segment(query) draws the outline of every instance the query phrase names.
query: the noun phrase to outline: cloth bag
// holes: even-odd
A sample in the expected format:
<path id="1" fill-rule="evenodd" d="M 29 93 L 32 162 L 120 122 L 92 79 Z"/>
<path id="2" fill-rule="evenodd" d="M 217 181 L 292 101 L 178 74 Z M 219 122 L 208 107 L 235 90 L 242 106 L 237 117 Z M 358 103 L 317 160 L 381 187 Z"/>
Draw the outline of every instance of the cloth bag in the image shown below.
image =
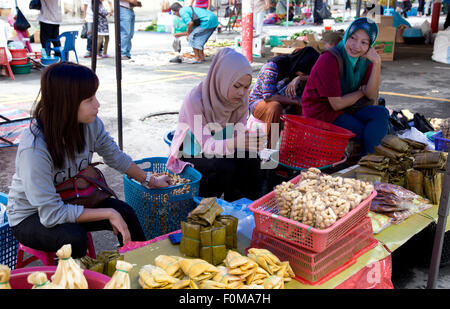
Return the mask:
<path id="1" fill-rule="evenodd" d="M 16 20 L 14 24 L 14 28 L 17 30 L 21 31 L 25 31 L 32 26 L 30 24 L 23 14 L 19 8 L 16 0 L 16 9 L 17 13 L 16 16 Z"/>

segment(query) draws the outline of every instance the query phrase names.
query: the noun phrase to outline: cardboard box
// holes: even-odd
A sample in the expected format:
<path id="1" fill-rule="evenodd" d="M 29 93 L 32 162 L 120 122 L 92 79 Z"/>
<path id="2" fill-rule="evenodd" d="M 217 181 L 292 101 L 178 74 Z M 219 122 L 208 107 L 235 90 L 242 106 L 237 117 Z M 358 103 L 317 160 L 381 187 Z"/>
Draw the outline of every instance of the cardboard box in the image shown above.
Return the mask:
<path id="1" fill-rule="evenodd" d="M 0 16 L 9 16 L 10 12 L 11 14 L 11 9 L 9 8 L 0 8 Z"/>
<path id="2" fill-rule="evenodd" d="M 380 27 L 392 27 L 393 25 L 393 16 L 377 15 L 375 17 L 375 21 L 380 29 Z"/>
<path id="3" fill-rule="evenodd" d="M 275 47 L 270 51 L 275 55 L 273 56 L 285 55 L 290 54 L 296 50 L 298 48 L 292 47 L 289 48 L 285 47 Z"/>
<path id="4" fill-rule="evenodd" d="M 379 27 L 379 34 L 377 40 L 374 45 L 374 49 L 382 49 L 382 53 L 380 55 L 382 61 L 394 61 L 395 52 L 396 34 L 397 29 L 393 27 Z"/>
<path id="5" fill-rule="evenodd" d="M 283 44 L 282 47 L 291 48 L 291 47 L 298 48 L 304 48 L 307 44 L 302 40 L 283 40 Z"/>

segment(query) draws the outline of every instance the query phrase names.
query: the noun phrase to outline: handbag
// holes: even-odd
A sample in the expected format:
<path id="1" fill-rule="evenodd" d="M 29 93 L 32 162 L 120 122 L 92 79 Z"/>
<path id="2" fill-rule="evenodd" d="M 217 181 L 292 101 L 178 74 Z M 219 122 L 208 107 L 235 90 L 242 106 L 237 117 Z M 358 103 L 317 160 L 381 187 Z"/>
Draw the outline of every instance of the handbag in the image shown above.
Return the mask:
<path id="1" fill-rule="evenodd" d="M 332 15 L 330 11 L 328 9 L 326 5 L 323 5 L 321 9 L 318 12 L 319 16 L 323 19 L 327 19 L 331 17 Z"/>
<path id="2" fill-rule="evenodd" d="M 86 22 L 84 23 L 83 24 L 80 36 L 83 39 L 87 39 L 87 24 Z"/>
<path id="3" fill-rule="evenodd" d="M 25 31 L 29 28 L 31 27 L 31 26 L 28 21 L 23 14 L 20 9 L 16 6 L 17 13 L 16 20 L 14 24 L 14 28 L 17 30 L 21 31 Z"/>
<path id="4" fill-rule="evenodd" d="M 93 163 L 73 177 L 56 187 L 56 192 L 60 195 L 62 200 L 66 203 L 81 205 L 88 208 L 93 208 L 106 199 L 113 196 L 118 199 L 117 195 L 114 192 L 107 184 L 103 173 L 97 168 L 95 166 L 102 163 Z"/>
<path id="5" fill-rule="evenodd" d="M 193 9 L 193 7 L 191 7 L 192 12 L 192 16 L 193 26 L 196 27 L 200 25 L 200 18 L 198 17 Z"/>
<path id="6" fill-rule="evenodd" d="M 41 4 L 40 0 L 31 0 L 29 4 L 29 9 L 36 10 L 41 10 Z"/>

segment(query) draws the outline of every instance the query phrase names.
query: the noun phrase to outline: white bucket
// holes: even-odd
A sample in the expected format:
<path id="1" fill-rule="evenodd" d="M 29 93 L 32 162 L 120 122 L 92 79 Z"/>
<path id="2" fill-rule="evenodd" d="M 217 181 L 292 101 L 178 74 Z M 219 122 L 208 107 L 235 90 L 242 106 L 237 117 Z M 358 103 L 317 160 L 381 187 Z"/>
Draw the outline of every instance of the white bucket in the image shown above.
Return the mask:
<path id="1" fill-rule="evenodd" d="M 335 20 L 333 19 L 324 19 L 323 21 L 325 30 L 331 30 L 331 27 L 335 24 Z"/>

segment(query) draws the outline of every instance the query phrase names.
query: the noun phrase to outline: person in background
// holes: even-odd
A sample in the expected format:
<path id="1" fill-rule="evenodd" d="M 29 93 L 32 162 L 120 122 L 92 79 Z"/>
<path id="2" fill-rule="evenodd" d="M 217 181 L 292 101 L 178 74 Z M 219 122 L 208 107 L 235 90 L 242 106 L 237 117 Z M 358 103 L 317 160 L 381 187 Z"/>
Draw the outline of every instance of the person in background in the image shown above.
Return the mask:
<path id="1" fill-rule="evenodd" d="M 109 41 L 109 27 L 107 17 L 108 15 L 112 15 L 113 13 L 112 11 L 108 13 L 106 9 L 103 5 L 104 0 L 100 0 L 99 5 L 98 25 L 98 29 L 97 54 L 98 58 L 107 58 L 111 57 L 107 54 L 107 52 Z"/>
<path id="2" fill-rule="evenodd" d="M 404 18 L 407 18 L 407 12 L 412 9 L 412 4 L 410 0 L 402 0 L 402 9 L 401 16 L 402 14 Z"/>
<path id="3" fill-rule="evenodd" d="M 313 66 L 321 54 L 311 47 L 306 47 L 299 49 L 288 55 L 277 56 L 267 61 L 258 74 L 255 84 L 251 90 L 249 97 L 249 101 L 250 111 L 254 117 L 262 121 L 266 124 L 266 131 L 268 135 L 268 148 L 274 148 L 278 140 L 278 136 L 272 141 L 271 123 L 280 123 L 280 118 L 282 113 L 301 114 L 300 100 L 304 85 Z"/>
<path id="4" fill-rule="evenodd" d="M 92 45 L 92 40 L 93 18 L 93 6 L 94 0 L 83 0 L 84 6 L 84 19 L 87 25 L 87 37 L 86 52 L 84 56 L 85 58 L 89 58 L 91 57 Z M 108 0 L 108 4 L 112 15 L 114 11 L 113 5 L 111 0 Z M 103 6 L 101 1 L 99 7 Z M 100 30 L 100 25 L 99 28 Z"/>
<path id="5" fill-rule="evenodd" d="M 206 9 L 190 7 L 183 7 L 177 1 L 170 6 L 170 8 L 175 15 L 181 18 L 187 26 L 187 31 L 174 34 L 175 37 L 187 36 L 189 44 L 193 49 L 195 59 L 189 62 L 192 63 L 200 63 L 206 60 L 203 50 L 205 44 L 210 37 L 212 35 L 219 24 L 217 17 L 214 13 Z M 194 28 L 193 15 L 194 11 L 200 20 L 200 24 Z"/>
<path id="6" fill-rule="evenodd" d="M 447 14 L 446 17 L 443 27 L 445 31 L 450 25 L 450 0 L 443 0 L 443 5 L 445 5 Z"/>
<path id="7" fill-rule="evenodd" d="M 320 16 L 319 11 L 324 7 L 322 6 L 326 5 L 326 0 L 314 0 L 314 6 L 313 13 L 314 25 L 322 25 L 323 23 L 323 18 Z"/>
<path id="8" fill-rule="evenodd" d="M 178 125 L 173 138 L 167 163 L 167 168 L 174 173 L 181 173 L 186 165 L 191 165 L 202 174 L 199 196 L 204 197 L 221 197 L 224 193 L 224 199 L 231 202 L 244 197 L 254 200 L 261 196 L 260 160 L 255 153 L 263 148 L 266 140 L 266 135 L 262 134 L 249 132 L 246 128 L 248 112 L 248 89 L 252 81 L 252 69 L 247 59 L 241 54 L 229 48 L 224 48 L 219 50 L 212 62 L 206 78 L 187 95 L 180 109 Z"/>
<path id="9" fill-rule="evenodd" d="M 253 16 L 253 20 L 255 31 L 255 36 L 253 37 L 257 37 L 261 35 L 262 33 L 264 22 L 265 13 L 269 8 L 270 4 L 270 0 L 252 0 L 251 4 L 252 6 Z"/>
<path id="10" fill-rule="evenodd" d="M 72 258 L 80 258 L 85 256 L 87 248 L 87 231 L 112 230 L 117 237 L 121 246 L 131 241 L 145 241 L 145 236 L 135 212 L 126 202 L 113 198 L 108 198 L 91 208 L 64 202 L 55 188 L 79 173 L 92 163 L 94 153 L 100 155 L 106 164 L 120 172 L 126 174 L 148 188 L 158 188 L 170 185 L 170 180 L 168 176 L 155 177 L 144 171 L 134 163 L 130 156 L 122 152 L 106 130 L 102 121 L 97 116 L 100 104 L 95 96 L 100 82 L 94 72 L 87 67 L 69 62 L 52 64 L 43 71 L 41 79 L 40 97 L 33 109 L 33 120 L 28 128 L 24 130 L 16 155 L 16 170 L 13 176 L 8 197 L 7 217 L 15 238 L 24 245 L 34 249 L 49 252 L 55 252 L 65 244 L 72 244 Z"/>
<path id="11" fill-rule="evenodd" d="M 373 152 L 375 146 L 379 145 L 383 137 L 388 133 L 389 113 L 385 107 L 377 105 L 371 105 L 371 100 L 376 102 L 380 83 L 381 59 L 373 47 L 378 35 L 378 28 L 375 22 L 365 17 L 361 17 L 352 22 L 346 31 L 343 38 L 336 47 L 323 53 L 313 67 L 302 96 L 302 110 L 304 116 L 331 123 L 349 130 L 356 134 L 355 140 L 362 144 L 362 156 Z M 341 61 L 342 69 L 338 68 Z"/>
<path id="12" fill-rule="evenodd" d="M 37 19 L 39 21 L 40 31 L 40 40 L 42 48 L 45 48 L 47 40 L 52 39 L 56 39 L 59 35 L 59 27 L 62 22 L 61 5 L 61 0 L 41 0 L 41 9 Z M 58 41 L 52 42 L 54 47 L 58 47 L 62 44 Z M 60 52 L 55 52 L 55 56 L 60 56 Z"/>
<path id="13" fill-rule="evenodd" d="M 211 9 L 211 1 L 207 0 L 191 0 L 190 5 L 188 6 L 192 7 L 192 6 L 209 10 Z"/>
<path id="14" fill-rule="evenodd" d="M 422 15 L 423 17 L 424 13 L 425 0 L 419 0 L 419 5 L 417 11 L 417 16 L 421 17 Z"/>
<path id="15" fill-rule="evenodd" d="M 135 18 L 134 7 L 142 7 L 141 2 L 136 0 L 120 0 L 120 26 L 121 48 L 121 60 L 130 60 L 131 58 L 132 39 L 134 35 L 134 30 Z"/>

